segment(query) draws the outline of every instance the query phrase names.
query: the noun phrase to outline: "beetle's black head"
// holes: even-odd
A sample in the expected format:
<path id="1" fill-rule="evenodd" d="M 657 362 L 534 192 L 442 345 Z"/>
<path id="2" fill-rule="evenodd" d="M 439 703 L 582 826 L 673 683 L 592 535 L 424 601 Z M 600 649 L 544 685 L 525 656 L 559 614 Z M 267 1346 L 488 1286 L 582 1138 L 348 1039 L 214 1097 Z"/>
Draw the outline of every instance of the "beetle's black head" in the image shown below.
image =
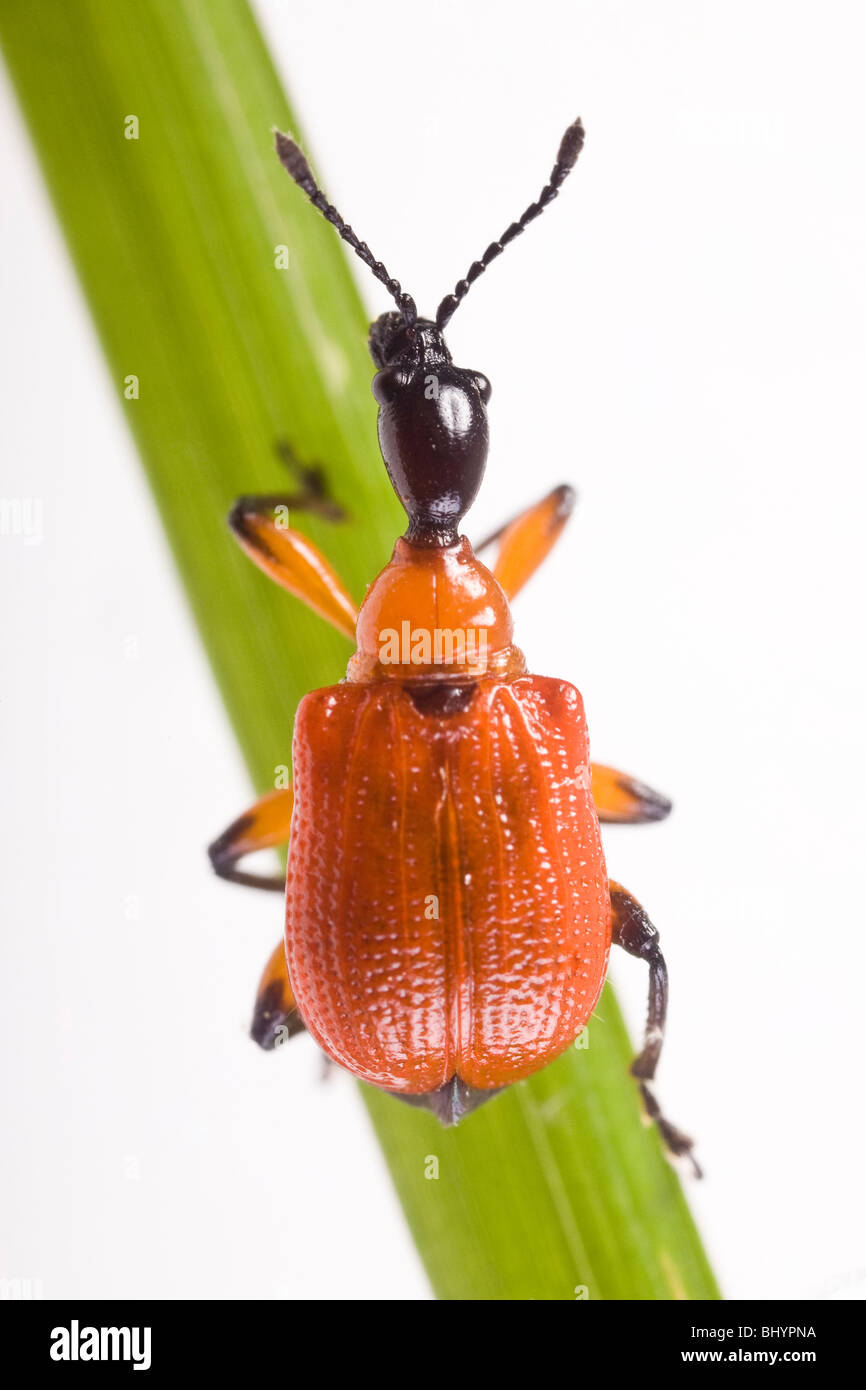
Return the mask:
<path id="1" fill-rule="evenodd" d="M 379 405 L 378 435 L 388 474 L 409 518 L 408 538 L 418 544 L 449 545 L 456 541 L 459 522 L 472 505 L 483 478 L 488 449 L 487 405 L 491 392 L 490 382 L 479 372 L 454 366 L 441 330 L 430 320 L 417 319 L 408 325 L 402 313 L 384 313 L 371 327 L 369 342 L 371 354 L 379 370 L 373 380 L 373 393 Z"/>
<path id="2" fill-rule="evenodd" d="M 584 131 L 579 118 L 567 128 L 560 142 L 556 162 L 540 194 L 471 267 L 438 307 L 435 322 L 418 318 L 415 302 L 325 197 L 298 145 L 288 136 L 275 131 L 276 150 L 283 167 L 390 294 L 399 311 L 384 314 L 371 326 L 370 349 L 378 371 L 372 387 L 379 406 L 379 438 L 389 477 L 409 516 L 407 538 L 419 544 L 444 547 L 457 541 L 457 525 L 474 500 L 483 475 L 488 447 L 487 407 L 491 384 L 479 373 L 454 366 L 442 332 L 476 280 L 528 224 L 540 215 L 555 197 L 583 147 Z"/>

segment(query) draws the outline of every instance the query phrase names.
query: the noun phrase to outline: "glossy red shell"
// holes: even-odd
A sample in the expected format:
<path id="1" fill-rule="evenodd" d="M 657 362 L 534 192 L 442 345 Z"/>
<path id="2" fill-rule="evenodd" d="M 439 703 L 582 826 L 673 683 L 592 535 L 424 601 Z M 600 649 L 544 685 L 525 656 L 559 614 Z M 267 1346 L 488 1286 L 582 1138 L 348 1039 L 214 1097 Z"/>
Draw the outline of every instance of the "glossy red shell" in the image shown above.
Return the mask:
<path id="1" fill-rule="evenodd" d="M 478 1088 L 496 1088 L 528 1076 L 569 1045 L 588 1019 L 605 980 L 610 942 L 610 910 L 607 877 L 590 786 L 589 751 L 581 696 L 573 686 L 555 679 L 527 676 L 507 681 L 481 679 L 466 710 L 446 716 L 424 714 L 401 683 L 345 684 L 309 693 L 298 708 L 293 750 L 295 800 L 288 870 L 287 951 L 293 992 L 307 1028 L 325 1051 L 350 1072 L 380 1087 L 412 1095 L 433 1091 L 455 1076 Z"/>

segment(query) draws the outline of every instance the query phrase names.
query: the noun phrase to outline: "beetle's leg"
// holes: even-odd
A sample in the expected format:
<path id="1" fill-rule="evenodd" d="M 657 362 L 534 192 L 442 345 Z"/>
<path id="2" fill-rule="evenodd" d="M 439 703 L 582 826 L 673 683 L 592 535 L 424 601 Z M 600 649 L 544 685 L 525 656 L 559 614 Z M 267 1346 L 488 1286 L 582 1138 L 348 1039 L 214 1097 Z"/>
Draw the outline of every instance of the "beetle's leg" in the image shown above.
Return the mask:
<path id="1" fill-rule="evenodd" d="M 250 1033 L 254 1041 L 265 1050 L 273 1050 L 293 1036 L 304 1030 L 304 1024 L 298 1011 L 289 980 L 286 963 L 285 943 L 281 941 L 270 957 L 263 973 L 258 987 Z"/>
<path id="2" fill-rule="evenodd" d="M 574 489 L 567 485 L 561 485 L 488 537 L 475 549 L 479 552 L 491 544 L 499 542 L 499 550 L 493 572 L 508 597 L 513 598 L 542 563 L 559 537 L 574 508 L 576 497 Z"/>
<path id="3" fill-rule="evenodd" d="M 260 569 L 348 637 L 354 640 L 357 607 L 331 564 L 307 537 L 288 526 L 288 516 L 294 503 L 284 495 L 244 496 L 236 502 L 228 520 L 242 547 Z"/>
<path id="4" fill-rule="evenodd" d="M 237 820 L 210 847 L 209 852 L 213 866 L 218 874 L 233 881 L 257 887 L 285 891 L 285 877 L 274 878 L 243 873 L 234 867 L 244 854 L 278 845 L 288 839 L 292 808 L 292 792 L 290 788 L 269 793 Z M 272 1050 L 305 1028 L 296 1006 L 287 971 L 285 945 L 282 940 L 270 956 L 258 986 L 250 1035 L 264 1050 Z"/>
<path id="5" fill-rule="evenodd" d="M 290 787 L 270 792 L 261 798 L 237 819 L 209 846 L 208 853 L 215 872 L 225 879 L 248 886 L 276 891 L 285 892 L 285 876 L 270 876 L 253 874 L 237 868 L 238 861 L 248 854 L 288 842 L 293 806 L 293 793 Z"/>
<path id="6" fill-rule="evenodd" d="M 320 463 L 305 464 L 298 457 L 289 441 L 285 439 L 278 439 L 275 444 L 275 452 L 287 469 L 296 476 L 301 488 L 300 493 L 283 498 L 279 503 L 296 510 L 309 510 L 330 521 L 339 522 L 348 518 L 345 509 L 330 496 L 325 471 Z"/>
<path id="7" fill-rule="evenodd" d="M 641 823 L 661 820 L 667 817 L 672 808 L 671 802 L 665 797 L 634 778 L 604 765 L 593 763 L 591 768 L 592 778 L 592 795 L 600 821 L 612 823 Z"/>
<path id="8" fill-rule="evenodd" d="M 664 1117 L 649 1083 L 654 1079 L 663 1041 L 668 995 L 667 969 L 659 944 L 658 932 L 637 900 L 620 885 L 611 880 L 612 940 L 629 954 L 647 962 L 650 974 L 648 1014 L 643 1048 L 632 1064 L 631 1071 L 638 1081 L 647 1115 L 655 1122 L 666 1146 L 675 1155 L 688 1157 L 698 1178 L 701 1171 L 692 1153 L 693 1141 Z"/>

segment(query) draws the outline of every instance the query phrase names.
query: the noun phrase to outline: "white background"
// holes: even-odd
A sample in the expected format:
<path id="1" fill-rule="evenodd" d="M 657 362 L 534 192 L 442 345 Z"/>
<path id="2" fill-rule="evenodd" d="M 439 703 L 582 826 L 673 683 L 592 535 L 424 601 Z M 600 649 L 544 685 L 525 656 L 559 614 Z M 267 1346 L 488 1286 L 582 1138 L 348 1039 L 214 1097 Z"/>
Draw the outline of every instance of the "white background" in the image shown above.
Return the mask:
<path id="1" fill-rule="evenodd" d="M 862 1214 L 863 771 L 864 251 L 862 20 L 854 3 L 436 3 L 261 3 L 257 7 L 312 142 L 328 192 L 427 312 L 542 185 L 563 128 L 579 111 L 588 129 L 586 152 L 558 202 L 473 290 L 449 335 L 455 358 L 491 377 L 493 449 L 486 488 L 467 529 L 475 535 L 564 478 L 579 485 L 581 508 L 567 541 L 517 605 L 518 637 L 536 670 L 573 679 L 585 693 L 595 754 L 657 784 L 677 802 L 669 823 L 608 833 L 609 868 L 645 902 L 662 932 L 674 988 L 660 1090 L 670 1114 L 697 1135 L 708 1179 L 690 1195 L 728 1296 L 863 1297 L 866 1287 Z M 427 1298 L 427 1288 L 353 1086 L 343 1077 L 324 1087 L 310 1042 L 264 1058 L 244 1036 L 258 971 L 279 934 L 280 904 L 212 881 L 202 847 L 247 800 L 249 791 L 13 100 L 0 91 L 3 205 L 2 496 L 42 499 L 42 543 L 2 537 L 2 1106 L 0 1276 L 41 1279 L 44 1295 Z M 614 973 L 637 1035 L 646 982 L 636 962 L 617 962 Z M 362 281 L 372 314 L 388 306 L 377 285 Z"/>

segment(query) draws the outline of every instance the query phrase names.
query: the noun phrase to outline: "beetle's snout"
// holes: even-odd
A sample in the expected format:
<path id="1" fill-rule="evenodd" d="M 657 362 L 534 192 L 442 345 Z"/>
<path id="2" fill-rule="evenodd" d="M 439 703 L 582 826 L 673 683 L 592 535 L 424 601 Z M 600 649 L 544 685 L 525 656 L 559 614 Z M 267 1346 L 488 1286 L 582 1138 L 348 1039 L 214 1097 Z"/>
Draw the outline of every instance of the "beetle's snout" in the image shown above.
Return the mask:
<path id="1" fill-rule="evenodd" d="M 381 369 L 401 355 L 412 340 L 407 334 L 407 324 L 402 314 L 394 311 L 381 314 L 372 324 L 369 331 L 368 344 L 371 355 L 376 366 Z"/>

